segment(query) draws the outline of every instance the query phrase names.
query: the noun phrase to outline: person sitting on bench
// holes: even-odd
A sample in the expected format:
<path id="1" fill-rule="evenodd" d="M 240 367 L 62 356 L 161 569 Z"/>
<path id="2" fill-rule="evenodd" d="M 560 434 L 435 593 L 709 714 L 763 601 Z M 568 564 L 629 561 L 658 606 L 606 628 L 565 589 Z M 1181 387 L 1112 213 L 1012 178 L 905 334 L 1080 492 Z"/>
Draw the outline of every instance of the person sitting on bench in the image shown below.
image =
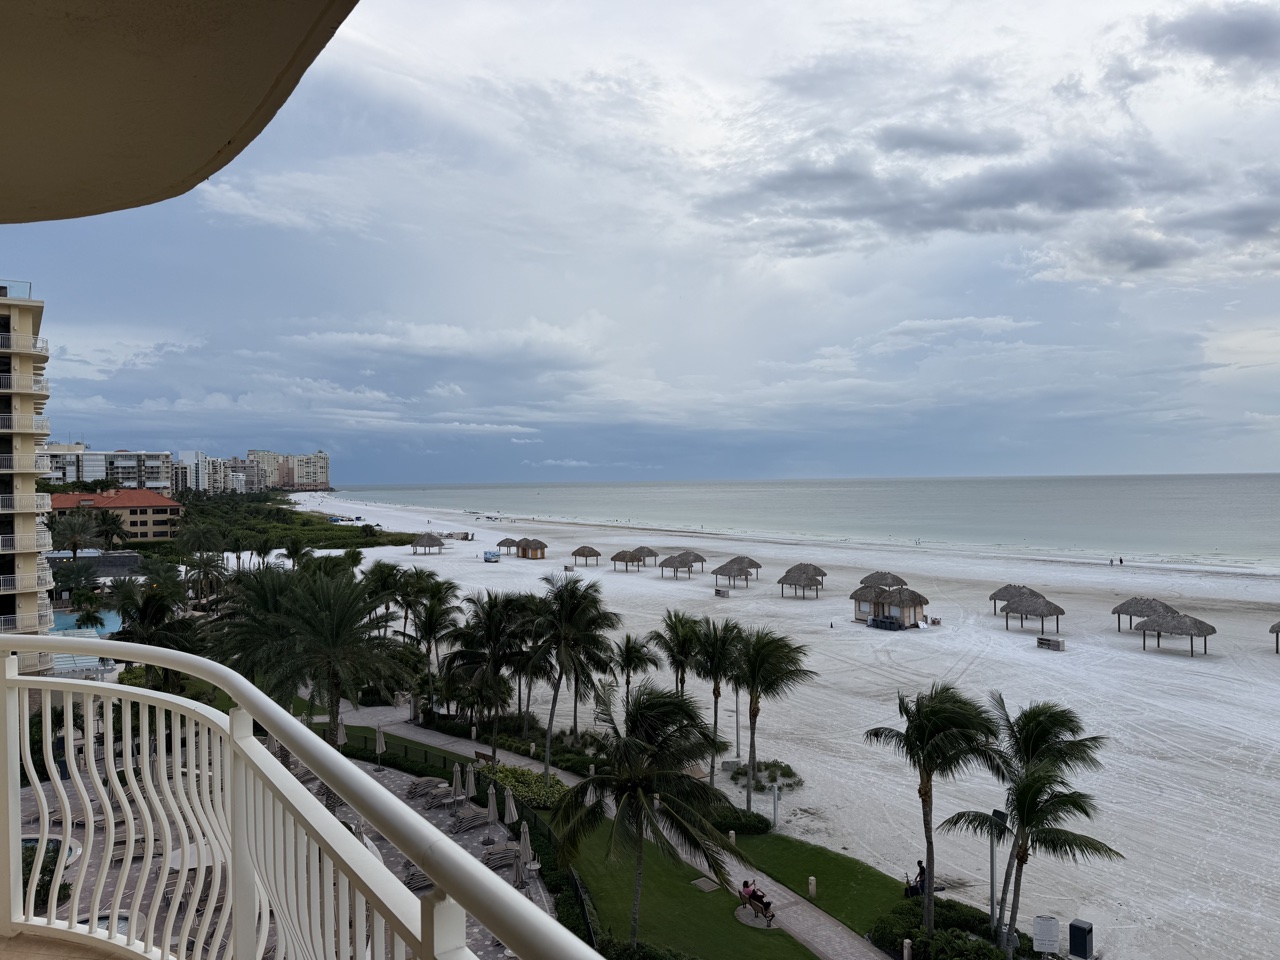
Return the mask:
<path id="1" fill-rule="evenodd" d="M 755 885 L 754 880 L 750 881 L 743 880 L 743 895 L 752 900 L 762 905 L 767 912 L 771 907 L 771 901 L 767 901 L 762 892 Z"/>

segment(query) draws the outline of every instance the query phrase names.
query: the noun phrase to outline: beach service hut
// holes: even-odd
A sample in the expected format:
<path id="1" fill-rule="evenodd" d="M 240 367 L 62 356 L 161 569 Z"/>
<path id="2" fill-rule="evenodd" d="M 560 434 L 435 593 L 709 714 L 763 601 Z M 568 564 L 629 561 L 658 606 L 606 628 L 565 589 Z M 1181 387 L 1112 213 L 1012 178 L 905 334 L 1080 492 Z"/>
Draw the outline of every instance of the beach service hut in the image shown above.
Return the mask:
<path id="1" fill-rule="evenodd" d="M 589 563 L 591 558 L 595 558 L 597 566 L 602 553 L 595 548 L 588 545 L 584 545 L 579 547 L 572 552 L 575 567 L 577 564 L 577 559 L 582 558 L 585 566 Z"/>
<path id="2" fill-rule="evenodd" d="M 717 583 L 720 576 L 724 576 L 729 579 L 731 586 L 736 586 L 736 580 L 740 578 L 748 582 L 752 574 L 752 568 L 746 563 L 747 557 L 735 557 L 712 571 Z"/>
<path id="3" fill-rule="evenodd" d="M 1127 600 L 1113 608 L 1111 612 L 1117 616 L 1117 632 L 1121 631 L 1120 617 L 1126 614 L 1129 618 L 1129 626 L 1132 630 L 1134 617 L 1145 618 L 1163 614 L 1175 614 L 1179 612 L 1168 604 L 1158 599 L 1135 597 Z"/>
<path id="4" fill-rule="evenodd" d="M 1029 587 L 1009 583 L 995 591 L 988 597 L 993 603 L 993 615 L 997 613 L 996 606 L 997 601 L 1006 602 L 1021 596 L 1043 596 L 1039 592 Z"/>
<path id="5" fill-rule="evenodd" d="M 1041 595 L 1037 594 L 1024 594 L 1008 601 L 1000 610 L 1006 617 L 1006 630 L 1009 630 L 1009 614 L 1020 615 L 1020 625 L 1024 625 L 1026 617 L 1037 617 L 1041 620 L 1040 632 L 1044 633 L 1044 620 L 1051 615 L 1055 618 L 1055 633 L 1059 632 L 1059 621 L 1061 616 L 1065 614 L 1065 610 Z"/>
<path id="6" fill-rule="evenodd" d="M 444 543 L 443 539 L 432 533 L 424 533 L 411 543 L 412 554 L 417 555 L 419 548 L 428 553 L 434 549 L 442 554 Z"/>
<path id="7" fill-rule="evenodd" d="M 517 542 L 516 548 L 518 557 L 524 559 L 540 560 L 545 559 L 545 553 L 547 546 L 543 541 L 535 538 L 523 538 Z"/>
<path id="8" fill-rule="evenodd" d="M 1155 632 L 1157 647 L 1159 649 L 1161 634 L 1182 635 L 1189 635 L 1191 656 L 1194 657 L 1194 636 L 1203 637 L 1203 651 L 1207 656 L 1207 637 L 1216 633 L 1216 628 L 1206 622 L 1190 616 L 1181 614 L 1160 614 L 1145 619 L 1136 624 L 1134 629 L 1143 631 L 1143 649 L 1146 650 L 1146 636 L 1148 632 Z"/>
<path id="9" fill-rule="evenodd" d="M 781 586 L 781 595 L 785 596 L 785 588 L 788 584 L 793 587 L 793 597 L 800 589 L 802 598 L 807 596 L 807 589 L 814 589 L 816 599 L 822 586 L 821 578 L 817 574 L 797 568 L 808 565 L 798 565 L 788 570 L 777 581 Z"/>
<path id="10" fill-rule="evenodd" d="M 642 558 L 637 557 L 633 551 L 626 550 L 622 550 L 615 553 L 611 558 L 615 571 L 618 562 L 624 563 L 624 571 L 628 571 L 631 564 L 641 565 Z"/>
<path id="11" fill-rule="evenodd" d="M 895 618 L 908 627 L 916 627 L 925 617 L 924 607 L 930 602 L 926 597 L 905 585 L 886 588 L 864 583 L 852 592 L 849 598 L 855 601 L 855 621 L 866 623 L 871 618 Z"/>
<path id="12" fill-rule="evenodd" d="M 642 565 L 647 565 L 647 560 L 651 558 L 656 560 L 660 555 L 658 552 L 647 546 L 640 546 L 632 551 L 633 555 L 639 559 Z"/>
<path id="13" fill-rule="evenodd" d="M 665 569 L 673 569 L 675 577 L 678 579 L 679 570 L 684 569 L 687 571 L 687 577 L 691 579 L 692 567 L 695 561 L 683 554 L 677 554 L 664 559 L 658 564 L 661 578 L 665 576 Z"/>
<path id="14" fill-rule="evenodd" d="M 519 541 L 509 537 L 500 540 L 497 544 L 497 546 L 509 554 L 518 547 Z"/>

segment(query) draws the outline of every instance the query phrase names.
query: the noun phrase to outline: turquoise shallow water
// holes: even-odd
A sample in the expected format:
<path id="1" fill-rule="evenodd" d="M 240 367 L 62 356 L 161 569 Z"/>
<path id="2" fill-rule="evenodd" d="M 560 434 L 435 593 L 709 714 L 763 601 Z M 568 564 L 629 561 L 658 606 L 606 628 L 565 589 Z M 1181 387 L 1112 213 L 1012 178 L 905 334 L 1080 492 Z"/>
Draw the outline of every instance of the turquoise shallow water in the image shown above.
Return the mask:
<path id="1" fill-rule="evenodd" d="M 1244 565 L 1280 566 L 1280 474 L 1086 477 L 851 479 L 762 481 L 454 485 L 382 485 L 339 488 L 342 496 L 390 503 L 519 516 L 794 537 L 986 547 L 1009 551 Z"/>
<path id="2" fill-rule="evenodd" d="M 99 636 L 105 637 L 120 629 L 121 623 L 119 615 L 112 611 L 100 611 L 100 615 L 103 619 L 105 625 L 97 630 Z M 74 612 L 54 611 L 54 630 L 60 630 L 74 629 L 77 616 Z"/>

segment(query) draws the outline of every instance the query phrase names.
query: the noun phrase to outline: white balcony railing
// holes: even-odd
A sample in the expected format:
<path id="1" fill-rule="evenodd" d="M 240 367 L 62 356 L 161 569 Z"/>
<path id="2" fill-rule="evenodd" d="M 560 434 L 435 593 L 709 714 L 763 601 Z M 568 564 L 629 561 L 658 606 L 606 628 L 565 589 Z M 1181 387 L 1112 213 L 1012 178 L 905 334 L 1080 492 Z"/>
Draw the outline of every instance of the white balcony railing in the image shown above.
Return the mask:
<path id="1" fill-rule="evenodd" d="M 0 495 L 0 512 L 46 513 L 51 511 L 51 494 L 33 494 L 31 495 Z"/>
<path id="2" fill-rule="evenodd" d="M 0 576 L 0 594 L 27 592 L 52 589 L 54 582 L 51 570 L 44 569 L 33 574 Z"/>
<path id="3" fill-rule="evenodd" d="M 27 931 L 97 941 L 152 958 L 343 958 L 347 960 L 476 960 L 465 944 L 468 912 L 522 960 L 600 960 L 595 952 L 409 807 L 332 749 L 236 672 L 200 657 L 152 647 L 88 639 L 0 635 L 0 649 L 103 656 L 176 670 L 211 683 L 240 705 L 228 716 L 202 703 L 141 688 L 84 680 L 19 675 L 17 657 L 6 658 L 0 712 L 0 775 L 6 778 L 0 806 L 0 863 L 0 937 Z M 253 736 L 256 721 L 436 884 L 421 900 L 337 821 Z M 23 887 L 18 867 L 24 837 L 36 846 L 36 864 L 57 841 L 52 891 L 68 883 L 69 895 L 61 905 L 36 906 L 36 877 Z M 61 744 L 73 743 L 58 772 Z M 67 855 L 75 840 L 80 852 L 72 863 Z"/>
<path id="4" fill-rule="evenodd" d="M 49 455 L 11 454 L 0 455 L 0 472 L 26 472 L 47 473 L 52 469 Z"/>
<path id="5" fill-rule="evenodd" d="M 45 552 L 53 550 L 50 531 L 42 530 L 34 535 L 0 535 L 0 553 L 16 553 Z"/>
<path id="6" fill-rule="evenodd" d="M 46 338 L 15 334 L 0 333 L 0 351 L 8 351 L 24 353 L 32 353 L 42 355 L 47 358 L 49 354 L 48 342 Z"/>
<path id="7" fill-rule="evenodd" d="M 48 435 L 50 431 L 50 418 L 25 415 L 0 414 L 0 431 L 9 432 L 31 433 Z"/>
<path id="8" fill-rule="evenodd" d="M 49 380 L 45 377 L 37 377 L 5 374 L 0 376 L 0 392 L 7 392 L 30 393 L 48 395 L 49 391 Z"/>
<path id="9" fill-rule="evenodd" d="M 0 616 L 0 633 L 11 633 L 29 631 L 48 631 L 54 627 L 54 617 L 51 604 L 39 606 L 37 612 Z"/>

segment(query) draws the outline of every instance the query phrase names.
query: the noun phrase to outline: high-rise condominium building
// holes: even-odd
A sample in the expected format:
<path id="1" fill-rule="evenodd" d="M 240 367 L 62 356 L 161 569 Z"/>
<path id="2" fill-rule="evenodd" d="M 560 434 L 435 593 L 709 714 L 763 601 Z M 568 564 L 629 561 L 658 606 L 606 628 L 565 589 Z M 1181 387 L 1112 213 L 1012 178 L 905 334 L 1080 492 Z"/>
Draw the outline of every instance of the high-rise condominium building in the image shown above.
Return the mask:
<path id="1" fill-rule="evenodd" d="M 54 623 L 47 591 L 52 587 L 51 571 L 43 555 L 52 545 L 45 518 L 50 509 L 50 496 L 36 493 L 36 479 L 49 471 L 49 460 L 40 450 L 51 429 L 43 411 L 50 392 L 44 370 L 50 353 L 46 339 L 39 337 L 44 303 L 31 298 L 31 283 L 0 280 L 0 633 L 47 633 Z"/>
<path id="2" fill-rule="evenodd" d="M 313 454 L 284 454 L 263 450 L 248 450 L 247 459 L 262 464 L 266 487 L 287 490 L 330 490 L 329 473 L 329 455 L 320 450 Z"/>
<path id="3" fill-rule="evenodd" d="M 79 481 L 110 480 L 118 489 L 143 489 L 166 495 L 173 490 L 173 467 L 172 456 L 170 452 L 108 451 L 91 450 L 83 443 L 67 444 L 48 444 L 46 448 L 50 461 L 50 481 L 61 483 Z"/>

